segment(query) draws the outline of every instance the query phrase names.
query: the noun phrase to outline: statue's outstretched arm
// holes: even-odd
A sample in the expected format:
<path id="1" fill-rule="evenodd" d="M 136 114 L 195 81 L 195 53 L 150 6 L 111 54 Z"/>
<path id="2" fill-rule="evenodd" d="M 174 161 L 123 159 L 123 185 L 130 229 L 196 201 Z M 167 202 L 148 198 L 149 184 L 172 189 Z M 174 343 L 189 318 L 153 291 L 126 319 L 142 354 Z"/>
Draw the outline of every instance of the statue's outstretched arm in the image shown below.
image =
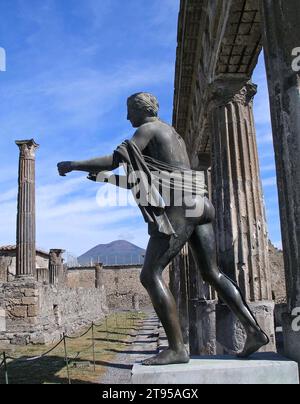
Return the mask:
<path id="1" fill-rule="evenodd" d="M 98 173 L 104 171 L 110 171 L 114 170 L 118 168 L 119 164 L 114 158 L 114 154 L 110 155 L 93 159 L 84 161 L 67 161 L 58 163 L 58 171 L 61 176 L 66 176 L 66 174 L 75 171 L 82 171 L 90 173 Z M 144 125 L 143 127 L 139 128 L 133 136 L 132 141 L 134 141 L 142 152 L 146 147 L 154 135 L 154 133 L 148 125 Z"/>
<path id="2" fill-rule="evenodd" d="M 132 189 L 133 185 L 128 183 L 128 177 L 123 175 L 120 175 L 112 174 L 108 172 L 101 172 L 99 173 L 90 173 L 88 177 L 87 178 L 92 181 L 97 182 L 107 183 L 125 189 L 129 190 Z"/>
<path id="3" fill-rule="evenodd" d="M 103 171 L 111 171 L 119 167 L 114 161 L 113 155 L 109 155 L 107 156 L 101 157 L 89 160 L 81 161 L 69 161 L 58 163 L 58 169 L 60 176 L 64 176 L 68 173 L 74 171 L 81 171 L 91 173 L 97 173 Z"/>

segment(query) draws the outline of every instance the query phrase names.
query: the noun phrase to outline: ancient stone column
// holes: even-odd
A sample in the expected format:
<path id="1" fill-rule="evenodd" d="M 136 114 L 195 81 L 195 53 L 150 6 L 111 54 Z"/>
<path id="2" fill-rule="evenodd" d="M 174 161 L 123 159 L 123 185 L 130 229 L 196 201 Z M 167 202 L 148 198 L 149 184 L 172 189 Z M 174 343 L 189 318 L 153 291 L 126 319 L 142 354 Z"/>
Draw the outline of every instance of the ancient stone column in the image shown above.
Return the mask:
<path id="1" fill-rule="evenodd" d="M 192 251 L 189 248 L 188 282 L 189 312 L 189 335 L 190 351 L 191 355 L 214 355 L 217 353 L 216 348 L 216 306 L 215 293 L 209 285 L 203 281 L 200 270 L 194 259 Z"/>
<path id="2" fill-rule="evenodd" d="M 172 262 L 170 266 L 170 288 L 175 299 L 176 300 L 179 317 L 184 340 L 184 342 L 188 347 L 189 343 L 189 316 L 188 305 L 189 307 L 188 298 L 188 262 L 189 258 L 188 253 L 188 246 L 186 245 L 180 253 Z"/>
<path id="3" fill-rule="evenodd" d="M 261 6 L 263 22 L 265 58 L 267 67 L 275 154 L 279 196 L 283 247 L 287 283 L 288 305 L 288 312 L 284 319 L 284 339 L 286 355 L 300 363 L 300 332 L 297 326 L 299 321 L 296 316 L 300 314 L 300 56 L 300 26 L 299 22 L 300 10 L 300 2 L 296 0 L 261 0 Z"/>
<path id="4" fill-rule="evenodd" d="M 188 254 L 188 266 L 187 270 L 188 274 L 188 297 L 189 319 L 189 337 L 190 351 L 191 355 L 212 355 L 216 354 L 216 306 L 215 293 L 209 285 L 203 281 L 201 274 L 201 269 L 194 259 L 192 250 L 189 247 Z M 210 153 L 198 153 L 198 162 L 195 161 L 193 168 L 198 171 L 203 171 L 205 176 L 205 181 L 209 191 L 211 190 L 210 177 L 211 158 Z"/>
<path id="5" fill-rule="evenodd" d="M 272 344 L 266 350 L 275 349 L 274 325 L 273 314 L 274 306 L 272 302 L 271 285 L 268 252 L 268 237 L 263 196 L 260 174 L 253 110 L 253 101 L 257 88 L 253 83 L 236 80 L 225 79 L 216 81 L 211 88 L 210 120 L 212 160 L 212 197 L 216 212 L 216 230 L 220 269 L 237 283 L 256 315 L 261 325 L 271 337 Z M 221 330 L 218 337 L 218 342 L 232 350 L 240 350 L 243 344 L 243 339 L 239 324 L 225 306 L 219 306 L 219 325 L 217 329 Z"/>
<path id="6" fill-rule="evenodd" d="M 95 267 L 95 287 L 98 289 L 102 288 L 103 284 L 104 286 L 103 277 L 103 264 L 98 263 Z"/>
<path id="7" fill-rule="evenodd" d="M 38 146 L 33 140 L 26 140 L 22 141 L 15 141 L 20 150 L 19 165 L 18 205 L 17 218 L 17 254 L 16 273 L 17 277 L 23 277 L 34 276 L 36 264 L 36 233 L 35 210 L 35 153 Z"/>
<path id="8" fill-rule="evenodd" d="M 63 260 L 62 256 L 65 251 L 61 249 L 51 249 L 50 251 L 49 268 L 49 281 L 50 285 L 59 286 L 63 286 L 64 282 L 64 271 Z"/>
<path id="9" fill-rule="evenodd" d="M 140 301 L 139 296 L 138 294 L 134 294 L 132 297 L 132 306 L 133 310 L 138 311 L 140 310 Z"/>

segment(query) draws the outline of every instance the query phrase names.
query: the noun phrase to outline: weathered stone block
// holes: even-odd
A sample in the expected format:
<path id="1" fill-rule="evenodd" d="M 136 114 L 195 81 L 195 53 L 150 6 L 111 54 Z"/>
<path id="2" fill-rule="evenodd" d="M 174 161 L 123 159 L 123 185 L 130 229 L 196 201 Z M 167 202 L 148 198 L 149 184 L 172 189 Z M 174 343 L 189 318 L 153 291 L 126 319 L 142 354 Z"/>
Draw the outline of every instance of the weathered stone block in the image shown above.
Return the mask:
<path id="1" fill-rule="evenodd" d="M 21 298 L 12 298 L 7 300 L 7 306 L 23 305 L 21 304 L 23 303 L 22 300 L 24 298 L 19 297 Z"/>
<path id="2" fill-rule="evenodd" d="M 27 307 L 25 306 L 15 306 L 11 309 L 10 314 L 11 316 L 19 318 L 26 318 L 27 316 Z"/>
<path id="3" fill-rule="evenodd" d="M 285 355 L 289 358 L 296 361 L 300 364 L 300 330 L 298 330 L 300 321 L 297 322 L 295 317 L 288 314 L 283 314 L 282 318 L 283 322 L 284 349 Z"/>
<path id="4" fill-rule="evenodd" d="M 11 343 L 14 345 L 22 345 L 20 346 L 27 345 L 29 342 L 29 336 L 28 334 L 24 334 L 22 335 L 16 335 L 11 339 Z"/>
<path id="5" fill-rule="evenodd" d="M 38 316 L 39 312 L 39 307 L 36 305 L 31 305 L 33 306 L 29 306 L 28 309 L 27 313 L 28 317 L 34 317 Z"/>
<path id="6" fill-rule="evenodd" d="M 241 351 L 245 345 L 246 335 L 243 327 L 239 321 L 226 305 L 220 304 L 217 307 L 217 331 L 218 353 L 222 354 Z M 262 301 L 264 302 L 250 303 L 248 304 L 256 317 L 261 328 L 266 332 L 270 339 L 270 344 L 262 348 L 260 352 L 276 352 L 275 330 L 274 321 L 274 302 Z"/>
<path id="7" fill-rule="evenodd" d="M 31 318 L 27 318 L 26 321 L 26 325 L 33 326 L 39 325 L 38 324 L 38 318 L 36 317 L 29 317 Z M 26 329 L 28 330 L 27 327 Z"/>
<path id="8" fill-rule="evenodd" d="M 37 289 L 25 289 L 24 292 L 25 297 L 35 297 L 39 296 L 39 290 Z"/>
<path id="9" fill-rule="evenodd" d="M 22 304 L 27 305 L 34 305 L 38 303 L 38 297 L 25 297 L 23 298 L 22 299 Z"/>

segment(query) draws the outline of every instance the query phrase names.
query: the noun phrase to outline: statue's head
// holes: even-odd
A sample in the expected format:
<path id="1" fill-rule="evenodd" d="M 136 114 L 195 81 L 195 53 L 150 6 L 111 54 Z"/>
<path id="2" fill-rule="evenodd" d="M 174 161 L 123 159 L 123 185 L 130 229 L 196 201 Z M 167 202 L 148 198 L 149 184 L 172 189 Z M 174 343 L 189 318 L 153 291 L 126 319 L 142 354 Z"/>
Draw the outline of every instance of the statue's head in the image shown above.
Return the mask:
<path id="1" fill-rule="evenodd" d="M 158 101 L 156 97 L 149 93 L 137 93 L 128 98 L 127 104 L 128 108 L 128 115 L 127 119 L 132 123 L 133 127 L 137 127 L 141 126 L 147 117 L 158 117 L 159 105 Z"/>

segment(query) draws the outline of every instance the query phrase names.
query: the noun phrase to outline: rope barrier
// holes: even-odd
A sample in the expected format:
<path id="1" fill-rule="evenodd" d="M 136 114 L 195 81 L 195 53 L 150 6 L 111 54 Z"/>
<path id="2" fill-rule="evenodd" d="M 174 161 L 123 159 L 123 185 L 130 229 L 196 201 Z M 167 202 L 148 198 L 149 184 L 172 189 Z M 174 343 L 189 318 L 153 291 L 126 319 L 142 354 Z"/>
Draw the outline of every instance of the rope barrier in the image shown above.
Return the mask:
<path id="1" fill-rule="evenodd" d="M 62 338 L 55 346 L 46 352 L 38 356 L 25 359 L 20 359 L 9 356 L 8 355 L 7 359 L 14 360 L 14 361 L 19 363 L 20 362 L 28 362 L 38 360 L 46 356 L 56 349 L 64 340 L 64 338 Z"/>
<path id="2" fill-rule="evenodd" d="M 83 335 L 73 337 L 69 336 L 66 335 L 65 338 L 72 340 L 78 339 L 83 337 L 88 334 L 91 329 L 92 329 L 92 324 L 87 331 L 82 334 Z"/>
<path id="3" fill-rule="evenodd" d="M 14 363 L 22 363 L 33 362 L 40 359 L 44 358 L 52 352 L 57 348 L 64 342 L 65 359 L 67 370 L 69 384 L 71 384 L 69 369 L 69 365 L 70 361 L 76 360 L 80 355 L 82 353 L 93 349 L 93 353 L 94 371 L 95 369 L 95 347 L 94 328 L 98 328 L 102 327 L 106 325 L 106 331 L 108 334 L 108 316 L 105 316 L 105 322 L 98 324 L 93 322 L 91 326 L 80 336 L 70 336 L 63 334 L 63 336 L 57 344 L 52 348 L 38 356 L 28 358 L 24 359 L 16 358 L 12 356 L 6 356 L 3 352 L 3 359 L 0 365 L 0 369 L 5 366 L 6 377 L 6 381 L 8 385 L 7 369 L 6 366 L 12 362 L 8 363 L 7 364 L 7 360 L 14 361 Z M 93 343 L 88 347 L 76 353 L 75 357 L 70 360 L 67 353 L 67 349 L 66 340 L 74 340 L 82 338 L 88 334 L 92 329 L 92 337 Z M 116 320 L 116 326 L 118 326 L 117 319 Z M 126 317 L 125 322 L 129 319 Z M 136 318 L 130 318 L 134 320 Z"/>
<path id="4" fill-rule="evenodd" d="M 25 359 L 21 359 L 10 356 L 9 356 L 6 358 L 17 362 L 28 362 L 38 360 L 48 355 L 58 347 L 64 340 L 64 338 L 72 340 L 74 340 L 82 338 L 88 334 L 91 329 L 92 329 L 93 325 L 91 325 L 88 329 L 88 330 L 83 333 L 82 335 L 73 337 L 66 335 L 52 348 L 46 352 L 38 356 Z M 100 327 L 104 324 L 103 323 L 99 325 L 95 324 L 94 325 L 96 327 Z M 3 366 L 4 362 L 4 359 L 1 363 L 0 367 Z M 81 351 L 79 352 L 84 352 L 85 350 Z M 91 348 L 92 347 L 88 348 L 91 349 Z"/>
<path id="5" fill-rule="evenodd" d="M 94 327 L 98 328 L 103 326 L 104 324 L 105 323 L 98 324 L 94 323 Z"/>

